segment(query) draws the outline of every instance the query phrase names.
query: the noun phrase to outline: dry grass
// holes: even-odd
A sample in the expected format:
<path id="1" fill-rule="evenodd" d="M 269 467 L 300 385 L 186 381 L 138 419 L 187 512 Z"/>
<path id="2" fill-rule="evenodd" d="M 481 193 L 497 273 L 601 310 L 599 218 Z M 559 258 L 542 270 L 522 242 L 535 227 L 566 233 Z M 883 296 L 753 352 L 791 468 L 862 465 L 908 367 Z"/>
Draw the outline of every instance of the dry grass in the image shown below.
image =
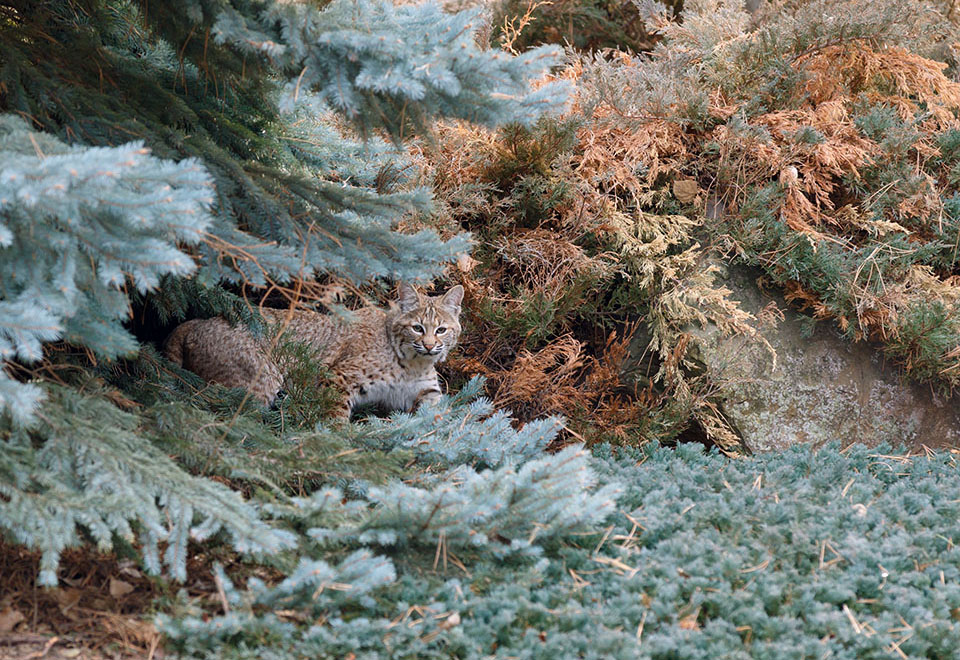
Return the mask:
<path id="1" fill-rule="evenodd" d="M 496 277 L 508 278 L 511 284 L 521 286 L 531 291 L 536 291 L 552 299 L 559 299 L 565 290 L 582 276 L 601 278 L 613 270 L 614 263 L 610 256 L 602 254 L 593 256 L 587 254 L 585 250 L 567 239 L 561 234 L 547 230 L 540 230 L 520 231 L 500 237 L 492 246 L 503 267 L 503 273 L 497 273 Z"/>

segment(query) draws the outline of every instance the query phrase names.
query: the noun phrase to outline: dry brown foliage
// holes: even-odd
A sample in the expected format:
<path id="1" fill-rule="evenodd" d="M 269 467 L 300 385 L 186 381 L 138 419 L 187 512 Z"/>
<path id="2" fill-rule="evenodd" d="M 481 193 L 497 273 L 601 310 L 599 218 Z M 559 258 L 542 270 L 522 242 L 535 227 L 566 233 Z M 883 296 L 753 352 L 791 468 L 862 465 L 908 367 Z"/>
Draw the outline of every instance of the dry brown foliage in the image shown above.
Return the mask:
<path id="1" fill-rule="evenodd" d="M 619 198 L 627 194 L 631 202 L 639 207 L 648 204 L 652 187 L 660 177 L 677 175 L 687 167 L 693 155 L 694 139 L 684 131 L 680 124 L 662 117 L 637 117 L 625 115 L 614 106 L 598 105 L 578 135 L 581 151 L 575 165 L 576 174 L 586 181 L 594 181 L 598 192 L 605 196 L 614 195 Z M 561 76 L 576 82 L 583 74 L 582 62 L 574 62 Z M 626 53 L 611 53 L 622 67 L 634 67 L 634 62 Z M 579 99 L 575 97 L 571 113 L 584 113 Z M 638 177 L 638 166 L 643 166 L 645 173 Z"/>
<path id="2" fill-rule="evenodd" d="M 602 277 L 613 270 L 613 260 L 606 255 L 589 256 L 581 247 L 564 238 L 561 234 L 544 229 L 520 231 L 500 237 L 492 246 L 503 265 L 504 273 L 496 273 L 496 277 L 509 277 L 514 285 L 518 284 L 532 291 L 537 291 L 552 299 L 557 299 L 580 276 L 591 276 Z"/>
<path id="3" fill-rule="evenodd" d="M 751 191 L 777 180 L 784 194 L 777 211 L 778 219 L 796 234 L 793 242 L 755 258 L 775 273 L 784 254 L 805 240 L 815 251 L 817 245 L 832 244 L 842 253 L 875 244 L 845 281 L 835 283 L 846 289 L 854 313 L 845 312 L 805 282 L 786 282 L 786 299 L 809 311 L 816 319 L 834 319 L 843 331 L 851 328 L 855 337 L 895 343 L 899 339 L 906 311 L 921 303 L 940 302 L 951 316 L 959 314 L 956 283 L 949 268 L 936 272 L 922 265 L 907 266 L 903 275 L 889 276 L 880 265 L 908 261 L 913 251 L 909 243 L 933 240 L 943 220 L 943 198 L 950 196 L 950 173 L 936 170 L 941 155 L 934 138 L 936 133 L 960 127 L 960 84 L 946 76 L 947 65 L 897 47 L 876 48 L 867 40 L 852 40 L 799 54 L 792 65 L 807 75 L 805 83 L 797 87 L 793 98 L 778 99 L 779 105 L 791 108 L 750 116 L 747 129 L 722 125 L 697 137 L 700 145 L 709 140 L 719 145 L 719 156 L 699 155 L 686 165 L 704 171 L 716 171 L 717 188 L 729 217 L 736 217 L 739 207 Z M 881 142 L 885 135 L 872 138 L 854 123 L 864 104 L 891 109 L 915 127 L 910 142 L 892 147 Z M 896 167 L 904 152 L 913 165 L 907 177 L 895 179 L 862 195 L 848 184 L 862 180 L 864 172 Z M 939 358 L 947 383 L 959 383 L 956 351 L 946 350 Z M 714 116 L 728 115 L 737 102 L 718 94 L 711 96 Z M 886 205 L 881 218 L 870 210 L 878 198 L 892 192 L 899 198 L 896 205 Z M 895 231 L 907 235 L 907 247 L 884 244 L 873 240 Z M 919 367 L 920 348 L 899 360 L 909 370 Z M 807 130 L 815 139 L 798 139 Z"/>
<path id="4" fill-rule="evenodd" d="M 924 104 L 926 112 L 930 113 L 937 128 L 957 127 L 956 108 L 960 106 L 960 84 L 946 77 L 947 64 L 928 59 L 902 48 L 894 47 L 876 50 L 862 41 L 827 47 L 797 59 L 796 64 L 812 75 L 799 91 L 809 96 L 809 101 L 814 107 L 840 99 L 853 100 L 861 93 L 865 93 L 871 102 L 885 104 L 895 107 L 903 119 L 914 119 L 918 112 L 920 103 Z"/>
<path id="5" fill-rule="evenodd" d="M 549 415 L 559 415 L 568 418 L 567 432 L 577 439 L 592 439 L 602 434 L 607 439 L 638 442 L 637 430 L 644 425 L 644 415 L 657 402 L 650 392 L 637 392 L 624 384 L 622 376 L 629 355 L 630 333 L 621 337 L 612 332 L 600 355 L 591 355 L 586 345 L 569 335 L 561 336 L 537 351 L 522 349 L 508 368 L 494 369 L 479 360 L 461 357 L 455 359 L 458 369 L 486 376 L 494 404 L 499 408 L 508 408 L 525 420 Z"/>
<path id="6" fill-rule="evenodd" d="M 661 183 L 679 176 L 695 156 L 696 139 L 675 122 L 660 119 L 629 126 L 612 110 L 602 107 L 578 127 L 574 153 L 561 153 L 533 169 L 561 179 L 574 193 L 555 204 L 536 226 L 522 226 L 501 182 L 490 179 L 502 164 L 536 156 L 538 147 L 461 123 L 447 123 L 437 131 L 438 154 L 422 161 L 426 176 L 438 192 L 450 230 L 466 228 L 477 232 L 479 265 L 450 273 L 465 286 L 468 330 L 447 367 L 448 381 L 479 374 L 487 377 L 489 394 L 497 406 L 511 408 L 522 421 L 553 413 L 568 417 L 568 434 L 579 439 L 599 438 L 628 442 L 670 437 L 694 419 L 721 447 L 734 448 L 739 441 L 709 397 L 716 394 L 715 384 L 689 379 L 689 325 L 715 324 L 726 332 L 756 335 L 754 319 L 729 298 L 729 292 L 713 283 L 714 270 L 694 236 L 704 219 L 650 211 L 666 203 L 672 192 Z M 632 290 L 639 303 L 612 322 L 582 317 L 579 310 L 608 294 L 615 285 Z M 509 327 L 509 320 L 529 313 L 531 299 L 544 301 L 558 317 L 544 336 Z M 645 347 L 653 368 L 638 376 L 636 365 Z M 582 72 L 576 63 L 560 74 L 575 81 Z M 651 431 L 653 418 L 660 414 L 676 418 Z M 645 327 L 643 343 L 630 347 L 637 328 Z M 664 413 L 666 400 L 679 396 L 684 402 Z M 690 200 L 702 205 L 706 197 L 693 187 Z M 583 112 L 576 98 L 568 116 L 577 117 Z"/>
<path id="7" fill-rule="evenodd" d="M 879 244 L 840 285 L 855 305 L 845 312 L 804 281 L 786 282 L 786 298 L 821 319 L 833 319 L 856 337 L 892 341 L 898 338 L 906 312 L 918 301 L 940 303 L 954 315 L 960 312 L 955 274 L 915 264 L 893 279 L 883 270 L 910 252 L 909 240 L 929 240 L 944 211 L 941 195 L 949 173 L 928 173 L 940 154 L 932 133 L 959 126 L 960 84 L 945 76 L 945 65 L 900 48 L 877 48 L 868 40 L 854 39 L 802 52 L 791 63 L 806 81 L 769 110 L 735 123 L 725 121 L 741 111 L 742 101 L 719 88 L 710 93 L 707 114 L 720 121 L 711 128 L 695 129 L 665 112 L 648 116 L 628 114 L 614 104 L 596 104 L 577 130 L 577 151 L 551 164 L 575 190 L 574 201 L 560 204 L 535 228 L 516 227 L 511 205 L 484 187 L 492 166 L 517 152 L 485 131 L 456 124 L 440 131 L 441 164 L 431 172 L 454 222 L 465 217 L 467 228 L 497 227 L 495 238 L 488 232 L 481 267 L 458 275 L 476 301 L 470 311 L 478 338 L 468 340 L 456 370 L 486 375 L 496 403 L 514 408 L 522 417 L 582 410 L 583 428 L 624 429 L 631 414 L 635 432 L 663 401 L 664 391 L 625 385 L 622 370 L 614 377 L 608 350 L 627 336 L 626 317 L 611 331 L 559 322 L 551 335 L 535 342 L 495 326 L 485 316 L 493 305 L 502 315 L 521 314 L 530 295 L 539 294 L 561 304 L 599 293 L 611 278 L 622 278 L 647 298 L 642 322 L 658 364 L 649 377 L 722 445 L 731 445 L 734 435 L 715 403 L 716 384 L 690 378 L 689 327 L 714 323 L 726 332 L 758 337 L 756 321 L 714 284 L 710 263 L 695 237 L 703 221 L 693 213 L 678 215 L 657 211 L 673 198 L 671 182 L 699 180 L 702 188 L 685 194 L 704 214 L 711 204 L 733 219 L 750 193 L 776 181 L 784 193 L 775 213 L 794 236 L 785 245 L 755 257 L 775 273 L 784 254 L 798 245 L 832 245 L 841 251 L 858 249 L 871 239 L 897 232 L 908 235 L 906 247 Z M 874 190 L 865 197 L 850 186 L 899 157 L 856 124 L 863 103 L 881 104 L 916 126 L 911 143 L 900 145 L 915 163 L 909 182 L 893 180 L 899 200 L 879 217 L 869 208 L 887 190 Z M 960 351 L 944 351 L 940 373 L 947 380 L 960 383 Z M 927 358 L 921 345 L 905 347 L 898 359 L 910 370 Z M 576 62 L 561 75 L 577 81 L 584 71 Z M 637 66 L 630 57 L 611 54 L 624 69 Z M 575 282 L 597 281 L 595 288 L 577 292 Z M 577 97 L 569 113 L 584 115 Z"/>
<path id="8" fill-rule="evenodd" d="M 877 146 L 859 134 L 842 103 L 834 98 L 811 108 L 769 113 L 756 118 L 753 124 L 767 129 L 775 141 L 771 142 L 735 134 L 723 126 L 715 130 L 714 137 L 721 146 L 720 156 L 725 176 L 743 186 L 777 177 L 787 190 L 782 212 L 785 221 L 791 229 L 820 236 L 817 228 L 824 224 L 839 224 L 830 214 L 836 209 L 832 197 L 836 191 L 838 178 L 850 175 L 857 177 L 859 168 L 870 162 Z M 797 143 L 792 139 L 799 131 L 811 128 L 818 130 L 824 139 L 816 144 Z"/>
<path id="9" fill-rule="evenodd" d="M 829 177 L 834 180 L 846 174 L 856 174 L 859 167 L 883 159 L 876 144 L 853 136 L 852 122 L 839 110 L 812 125 L 834 130 L 833 135 L 840 138 L 837 145 L 830 141 L 817 147 L 828 147 L 800 165 L 804 174 L 805 198 L 817 201 L 822 212 L 808 215 L 812 220 L 832 224 L 840 239 L 861 230 L 873 235 L 882 235 L 890 231 L 925 234 L 925 224 L 937 221 L 942 211 L 938 180 L 923 171 L 922 164 L 940 154 L 926 133 L 960 126 L 956 113 L 960 106 L 960 85 L 944 76 L 946 64 L 929 60 L 899 48 L 875 51 L 861 44 L 826 49 L 803 63 L 815 74 L 806 87 L 817 110 L 827 104 L 838 108 L 853 101 L 853 94 L 863 94 L 872 102 L 891 107 L 905 120 L 916 120 L 922 102 L 927 115 L 912 146 L 917 165 L 914 174 L 922 183 L 883 220 L 866 221 L 855 205 L 847 205 L 837 209 L 829 201 L 835 190 Z M 887 340 L 895 335 L 899 310 L 910 304 L 915 292 L 940 299 L 955 298 L 954 286 L 946 281 L 938 281 L 931 273 L 921 274 L 922 266 L 910 269 L 905 281 L 885 283 L 883 296 L 874 295 L 871 287 L 857 287 L 858 334 Z M 853 284 L 881 275 L 866 263 L 858 270 Z M 791 207 L 784 210 L 789 222 L 802 214 Z M 830 312 L 811 302 L 816 315 L 826 317 Z M 914 283 L 922 278 L 928 285 L 920 289 Z M 840 326 L 845 328 L 851 320 L 839 317 Z"/>
<path id="10" fill-rule="evenodd" d="M 67 550 L 61 560 L 59 576 L 62 586 L 54 590 L 35 585 L 40 554 L 0 542 L 0 644 L 0 659 L 7 651 L 20 658 L 46 650 L 47 657 L 105 657 L 107 650 L 112 657 L 135 658 L 159 657 L 160 634 L 146 618 L 158 593 L 154 582 L 145 576 L 132 561 L 124 562 L 111 555 L 100 556 L 83 550 Z M 65 655 L 59 655 L 65 649 L 71 650 Z"/>
<path id="11" fill-rule="evenodd" d="M 960 85 L 944 76 L 945 64 L 929 60 L 897 47 L 875 51 L 865 42 L 854 42 L 825 48 L 798 58 L 794 64 L 811 75 L 797 91 L 800 109 L 772 112 L 752 118 L 750 126 L 766 128 L 773 140 L 740 134 L 720 126 L 709 136 L 721 145 L 720 166 L 725 182 L 734 186 L 734 202 L 740 189 L 765 180 L 778 179 L 788 191 L 780 213 L 789 228 L 822 239 L 824 225 L 830 225 L 840 236 L 863 227 L 854 207 L 836 204 L 842 177 L 858 178 L 862 167 L 875 164 L 882 155 L 878 144 L 865 137 L 855 125 L 850 110 L 852 105 L 864 99 L 896 109 L 902 119 L 915 120 L 921 102 L 930 116 L 924 123 L 929 131 L 959 126 L 955 112 L 960 105 Z M 906 218 L 929 218 L 940 210 L 934 181 L 929 179 L 927 188 L 901 203 L 899 216 Z M 937 150 L 921 137 L 912 146 L 920 162 L 937 155 Z M 812 144 L 795 141 L 798 131 L 815 129 L 823 140 Z M 880 232 L 902 228 L 893 217 L 888 225 L 868 228 Z M 717 97 L 713 98 L 725 113 L 730 104 Z"/>

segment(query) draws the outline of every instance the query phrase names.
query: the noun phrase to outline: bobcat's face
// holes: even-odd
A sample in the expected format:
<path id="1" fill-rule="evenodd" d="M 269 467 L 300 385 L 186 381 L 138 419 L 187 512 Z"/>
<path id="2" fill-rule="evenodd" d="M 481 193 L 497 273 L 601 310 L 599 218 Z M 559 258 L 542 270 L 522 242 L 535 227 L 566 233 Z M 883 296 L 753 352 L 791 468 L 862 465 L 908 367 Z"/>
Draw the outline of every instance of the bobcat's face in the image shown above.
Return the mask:
<path id="1" fill-rule="evenodd" d="M 464 290 L 460 285 L 453 287 L 441 296 L 424 296 L 407 283 L 400 285 L 399 303 L 400 313 L 394 319 L 391 326 L 392 338 L 400 354 L 406 358 L 419 358 L 435 362 L 439 362 L 446 358 L 450 350 L 456 345 L 461 329 L 459 318 Z"/>

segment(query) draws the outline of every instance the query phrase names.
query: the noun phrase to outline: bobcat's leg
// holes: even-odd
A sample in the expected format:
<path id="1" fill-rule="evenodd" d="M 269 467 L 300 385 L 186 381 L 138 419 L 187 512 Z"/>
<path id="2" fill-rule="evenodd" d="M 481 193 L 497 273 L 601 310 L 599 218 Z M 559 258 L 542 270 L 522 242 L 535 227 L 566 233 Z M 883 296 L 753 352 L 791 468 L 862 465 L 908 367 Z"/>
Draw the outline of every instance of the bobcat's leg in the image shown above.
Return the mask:
<path id="1" fill-rule="evenodd" d="M 282 385 L 283 379 L 280 369 L 269 357 L 258 340 L 243 328 L 232 326 L 221 317 L 204 320 L 193 320 L 179 326 L 168 340 L 167 353 L 173 359 L 205 380 L 227 386 L 244 388 L 265 405 L 271 405 Z"/>
<path id="2" fill-rule="evenodd" d="M 421 390 L 415 399 L 410 411 L 416 411 L 421 405 L 428 404 L 433 404 L 440 400 L 441 394 L 439 387 L 432 387 Z"/>
<path id="3" fill-rule="evenodd" d="M 344 399 L 339 403 L 337 405 L 331 413 L 329 417 L 332 420 L 349 422 L 352 410 L 352 406 L 348 398 L 344 397 Z"/>
<path id="4" fill-rule="evenodd" d="M 350 418 L 356 399 L 357 392 L 352 388 L 348 387 L 346 383 L 342 377 L 337 376 L 333 380 L 333 385 L 339 396 L 333 408 L 329 414 L 329 419 L 333 421 L 340 421 L 349 422 Z"/>

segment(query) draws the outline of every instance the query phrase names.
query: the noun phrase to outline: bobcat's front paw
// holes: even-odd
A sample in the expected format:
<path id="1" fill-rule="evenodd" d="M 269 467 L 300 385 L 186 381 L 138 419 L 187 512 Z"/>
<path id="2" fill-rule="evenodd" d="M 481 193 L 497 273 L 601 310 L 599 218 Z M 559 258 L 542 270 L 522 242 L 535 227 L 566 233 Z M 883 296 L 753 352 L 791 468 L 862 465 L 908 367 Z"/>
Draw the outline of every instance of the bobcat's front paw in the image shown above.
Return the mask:
<path id="1" fill-rule="evenodd" d="M 348 401 L 340 404 L 330 413 L 330 417 L 332 420 L 348 422 L 350 421 L 353 405 Z"/>
<path id="2" fill-rule="evenodd" d="M 441 397 L 440 389 L 432 388 L 421 390 L 414 401 L 411 411 L 414 411 L 424 404 L 433 404 L 439 401 Z"/>

